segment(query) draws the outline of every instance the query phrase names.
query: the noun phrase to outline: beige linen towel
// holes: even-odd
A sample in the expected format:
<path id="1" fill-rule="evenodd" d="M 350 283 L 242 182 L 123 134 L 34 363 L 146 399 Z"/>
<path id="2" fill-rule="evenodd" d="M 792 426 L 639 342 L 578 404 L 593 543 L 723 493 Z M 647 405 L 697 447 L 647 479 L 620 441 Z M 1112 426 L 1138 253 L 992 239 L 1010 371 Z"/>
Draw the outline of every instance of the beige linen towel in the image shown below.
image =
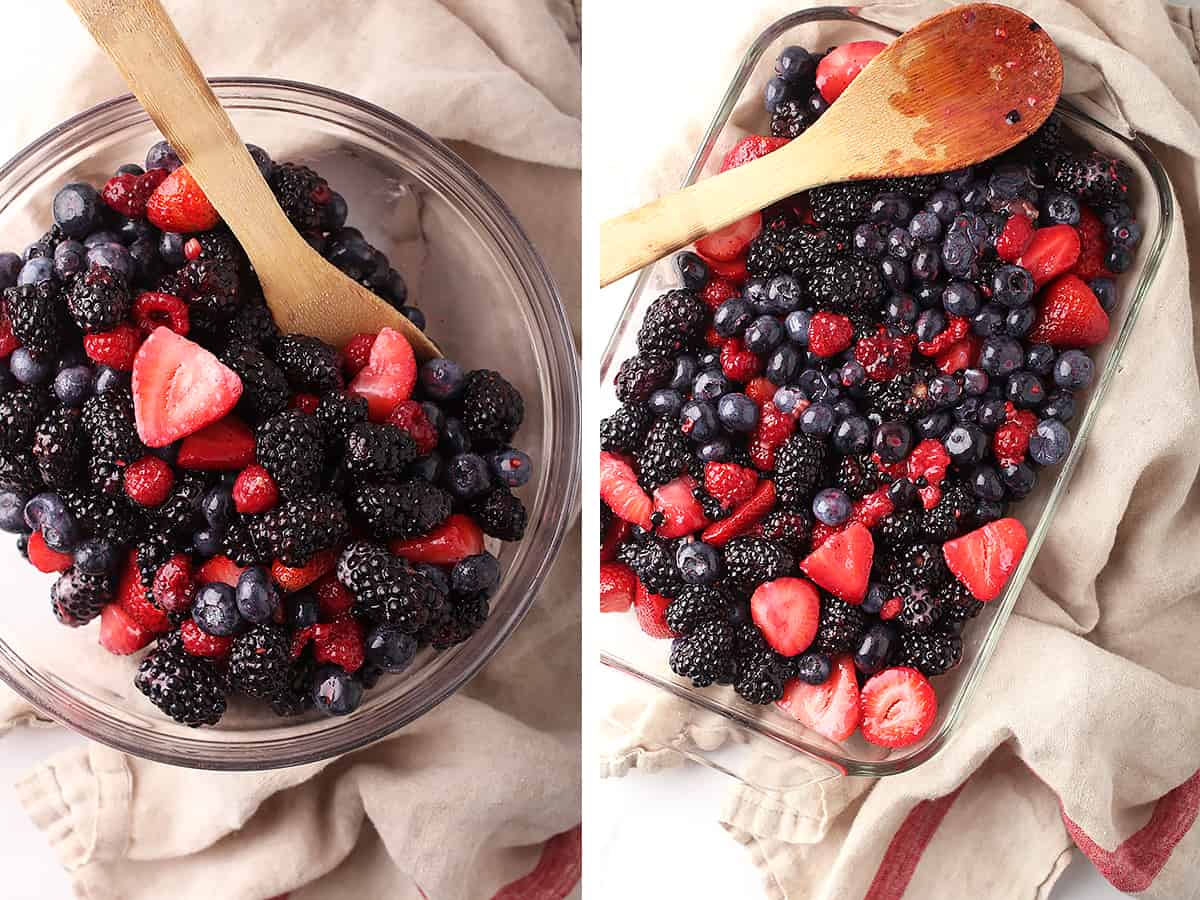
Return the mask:
<path id="1" fill-rule="evenodd" d="M 55 845 L 81 897 L 97 900 L 148 898 L 262 900 L 291 890 L 293 900 L 526 897 L 558 900 L 571 892 L 579 877 L 580 839 L 579 731 L 579 553 L 577 531 L 570 534 L 537 606 L 504 649 L 466 689 L 398 734 L 357 754 L 318 765 L 258 774 L 212 774 L 163 767 L 95 745 L 61 755 L 28 776 L 17 788 L 30 815 Z M 170 1 L 166 4 L 203 69 L 210 74 L 272 76 L 321 83 L 374 102 L 454 144 L 511 205 L 552 269 L 578 334 L 580 107 L 579 25 L 577 11 L 568 0 L 406 0 L 402 2 Z M 126 89 L 63 4 L 46 2 L 6 9 L 6 26 L 18 39 L 0 61 L 0 80 L 25 87 L 0 122 L 0 155 L 10 155 L 59 120 Z M 5 690 L 0 725 L 30 722 L 32 712 Z"/>
<path id="2" fill-rule="evenodd" d="M 1148 1 L 1030 0 L 1017 5 L 1047 28 L 1067 58 L 1066 93 L 1133 127 L 1150 142 L 1174 182 L 1177 222 L 1166 256 L 1074 482 L 962 727 L 938 756 L 909 774 L 874 781 L 846 779 L 782 794 L 738 787 L 722 812 L 723 825 L 752 853 L 769 897 L 796 900 L 933 900 L 1045 898 L 1077 845 L 1118 889 L 1164 900 L 1190 900 L 1200 895 L 1200 828 L 1193 827 L 1200 805 L 1200 660 L 1194 650 L 1200 631 L 1200 409 L 1195 318 L 1200 308 L 1200 84 L 1197 13 Z M 650 770 L 681 762 L 649 734 L 688 734 L 710 746 L 722 742 L 711 721 L 675 701 L 648 701 L 633 689 L 611 714 L 629 727 L 604 747 L 602 771 L 616 776 L 637 765 Z M 623 193 L 615 180 L 603 193 L 615 212 L 674 186 L 718 97 L 714 91 L 706 104 L 694 99 L 692 127 L 660 135 L 663 160 L 613 160 L 612 172 L 654 172 Z M 713 20 L 705 70 L 730 74 L 750 37 L 778 16 L 815 3 L 762 2 L 739 14 L 738 28 Z M 902 29 L 945 7 L 940 3 L 866 5 L 867 15 Z M 656 63 L 661 71 L 679 71 L 696 46 L 667 40 Z M 834 31 L 812 27 L 809 46 L 823 47 L 837 38 Z M 761 762 L 761 783 L 774 783 L 770 762 Z M 652 136 L 643 134 L 635 150 L 644 154 Z"/>

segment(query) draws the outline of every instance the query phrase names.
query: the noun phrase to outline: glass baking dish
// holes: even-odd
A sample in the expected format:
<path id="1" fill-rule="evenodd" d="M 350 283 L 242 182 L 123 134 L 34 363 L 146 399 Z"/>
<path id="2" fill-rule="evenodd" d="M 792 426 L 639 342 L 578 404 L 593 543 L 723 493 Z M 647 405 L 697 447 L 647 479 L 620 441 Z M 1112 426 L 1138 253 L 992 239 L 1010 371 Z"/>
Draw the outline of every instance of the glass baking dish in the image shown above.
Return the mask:
<path id="1" fill-rule="evenodd" d="M 1094 351 L 1099 375 L 1088 393 L 1080 395 L 1072 448 L 1053 479 L 1044 473 L 1035 492 L 1012 508 L 1029 532 L 1029 547 L 1000 598 L 990 603 L 964 633 L 964 662 L 953 671 L 933 679 L 939 700 L 938 720 L 919 744 L 893 752 L 871 745 L 858 734 L 840 745 L 817 735 L 775 707 L 748 705 L 728 687 L 696 689 L 668 669 L 668 643 L 642 634 L 633 615 L 600 615 L 597 626 L 602 663 L 642 682 L 632 693 L 627 678 L 619 687 L 626 702 L 604 722 L 604 728 L 628 731 L 633 715 L 642 748 L 669 749 L 756 786 L 780 790 L 840 775 L 885 776 L 909 770 L 934 756 L 956 730 L 1030 572 L 1057 508 L 1083 455 L 1100 406 L 1157 271 L 1173 222 L 1172 198 L 1166 173 L 1142 140 L 1119 133 L 1062 100 L 1054 114 L 1080 140 L 1130 164 L 1136 179 L 1135 211 L 1146 232 L 1133 265 L 1118 281 L 1119 298 L 1108 340 Z M 793 43 L 815 50 L 850 40 L 891 38 L 900 32 L 868 18 L 875 11 L 836 7 L 822 7 L 787 15 L 766 28 L 747 50 L 682 182 L 684 187 L 716 171 L 727 149 L 748 133 L 766 133 L 769 122 L 761 103 L 761 92 L 778 52 Z M 617 405 L 613 383 L 620 362 L 636 351 L 636 332 L 647 307 L 660 293 L 678 286 L 678 277 L 670 257 L 640 271 L 601 361 L 600 411 L 607 416 Z"/>

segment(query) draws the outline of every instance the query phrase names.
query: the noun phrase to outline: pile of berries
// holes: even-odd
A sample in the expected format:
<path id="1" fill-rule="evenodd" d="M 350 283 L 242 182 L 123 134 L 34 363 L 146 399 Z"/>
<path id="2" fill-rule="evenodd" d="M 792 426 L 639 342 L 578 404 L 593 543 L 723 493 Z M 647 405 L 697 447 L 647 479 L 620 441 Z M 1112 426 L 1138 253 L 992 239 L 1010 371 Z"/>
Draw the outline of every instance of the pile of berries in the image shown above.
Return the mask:
<path id="1" fill-rule="evenodd" d="M 245 253 L 169 146 L 159 142 L 142 165 L 125 165 L 99 190 L 82 182 L 64 186 L 53 199 L 54 226 L 21 254 L 0 255 L 0 529 L 18 534 L 19 549 L 39 571 L 57 573 L 50 604 L 59 622 L 76 628 L 99 618 L 99 643 L 117 655 L 152 648 L 137 667 L 136 687 L 171 718 L 191 726 L 217 723 L 234 693 L 260 699 L 282 717 L 315 708 L 329 715 L 349 714 L 383 674 L 403 672 L 422 648 L 445 649 L 467 640 L 484 622 L 501 574 L 498 559 L 485 549 L 485 537 L 519 542 L 526 527 L 526 509 L 514 492 L 532 476 L 530 457 L 510 445 L 525 415 L 521 394 L 499 374 L 439 358 L 418 366 L 406 337 L 393 330 L 357 335 L 342 349 L 301 334 L 279 334 Z M 328 259 L 425 327 L 421 312 L 408 304 L 404 280 L 356 229 L 346 227 L 347 203 L 316 172 L 249 148 L 289 220 Z"/>
<path id="2" fill-rule="evenodd" d="M 942 175 L 835 184 L 794 196 L 705 237 L 675 259 L 682 284 L 650 304 L 637 336 L 638 353 L 623 362 L 615 379 L 619 407 L 601 423 L 602 610 L 633 610 L 647 635 L 671 639 L 670 668 L 699 687 L 726 683 L 751 704 L 775 703 L 817 732 L 839 742 L 859 729 L 867 740 L 890 748 L 915 744 L 934 723 L 937 698 L 928 680 L 961 664 L 964 628 L 1001 590 L 1023 555 L 1027 534 L 1008 509 L 1035 488 L 1041 468 L 1059 463 L 1068 453 L 1077 393 L 1090 385 L 1095 365 L 1086 351 L 1107 337 L 1117 276 L 1129 268 L 1142 231 L 1127 202 L 1131 172 L 1125 164 L 1094 151 L 1070 148 L 1053 117 L 1026 141 L 986 164 Z M 748 136 L 727 153 L 722 171 L 770 153 L 811 126 L 883 44 L 857 41 L 815 57 L 799 46 L 784 50 L 765 94 L 772 136 Z"/>

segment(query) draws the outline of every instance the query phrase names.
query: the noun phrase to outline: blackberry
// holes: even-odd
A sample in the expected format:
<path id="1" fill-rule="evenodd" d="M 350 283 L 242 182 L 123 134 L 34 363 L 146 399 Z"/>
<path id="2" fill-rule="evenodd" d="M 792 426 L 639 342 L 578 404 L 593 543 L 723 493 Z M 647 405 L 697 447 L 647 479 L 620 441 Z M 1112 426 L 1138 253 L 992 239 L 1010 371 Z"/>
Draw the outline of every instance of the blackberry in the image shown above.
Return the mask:
<path id="1" fill-rule="evenodd" d="M 874 182 L 876 193 L 887 192 L 892 192 L 904 194 L 912 200 L 915 208 L 920 206 L 932 194 L 942 186 L 942 179 L 940 175 L 920 175 L 910 176 L 887 177 Z"/>
<path id="2" fill-rule="evenodd" d="M 351 592 L 356 593 L 383 578 L 390 572 L 389 566 L 393 558 L 386 548 L 366 541 L 357 541 L 345 547 L 339 557 L 336 567 L 336 576 L 339 582 Z"/>
<path id="3" fill-rule="evenodd" d="M 772 116 L 770 126 L 771 136 L 791 139 L 797 137 L 805 131 L 815 120 L 808 112 L 805 100 L 801 99 L 791 99 L 778 104 Z"/>
<path id="4" fill-rule="evenodd" d="M 26 452 L 14 453 L 0 452 L 0 490 L 11 490 L 29 494 L 41 491 L 42 485 L 39 469 L 32 457 Z"/>
<path id="5" fill-rule="evenodd" d="M 14 336 L 34 357 L 44 360 L 53 358 L 61 348 L 67 336 L 68 324 L 57 281 L 50 279 L 35 284 L 12 287 L 4 290 L 4 308 L 9 319 Z"/>
<path id="6" fill-rule="evenodd" d="M 154 530 L 163 535 L 180 539 L 189 538 L 200 525 L 202 520 L 199 510 L 199 505 L 207 486 L 204 477 L 194 473 L 188 473 L 177 479 L 164 503 L 148 512 L 148 517 Z"/>
<path id="7" fill-rule="evenodd" d="M 235 343 L 258 348 L 267 351 L 271 350 L 279 336 L 279 332 L 270 311 L 262 297 L 256 296 L 245 301 L 238 310 L 228 325 L 227 333 L 230 345 Z"/>
<path id="8" fill-rule="evenodd" d="M 84 625 L 98 616 L 105 605 L 113 599 L 114 581 L 108 574 L 90 575 L 71 567 L 58 578 L 51 590 L 52 610 L 61 623 L 73 627 Z"/>
<path id="9" fill-rule="evenodd" d="M 497 486 L 471 503 L 469 510 L 485 534 L 509 542 L 521 541 L 527 525 L 528 515 L 524 505 L 507 487 Z"/>
<path id="10" fill-rule="evenodd" d="M 769 650 L 740 657 L 737 661 L 737 674 L 734 683 L 734 688 L 738 695 L 750 703 L 761 705 L 766 705 L 777 701 L 782 698 L 789 675 L 789 664 L 785 658 Z"/>
<path id="11" fill-rule="evenodd" d="M 137 434 L 134 415 L 132 394 L 128 389 L 122 388 L 91 397 L 84 404 L 82 411 L 82 424 L 90 442 L 94 455 L 105 460 L 127 464 L 134 462 L 146 455 L 146 449 Z"/>
<path id="12" fill-rule="evenodd" d="M 897 510 L 883 518 L 876 529 L 875 538 L 879 545 L 890 550 L 909 545 L 920 536 L 922 517 L 921 513 L 914 509 Z"/>
<path id="13" fill-rule="evenodd" d="M 600 422 L 601 450 L 632 454 L 641 448 L 651 423 L 651 417 L 647 408 L 639 404 L 623 404 L 610 416 Z"/>
<path id="14" fill-rule="evenodd" d="M 291 393 L 287 379 L 282 370 L 264 353 L 255 347 L 239 344 L 230 344 L 221 357 L 222 362 L 238 375 L 242 382 L 243 390 L 237 405 L 238 412 L 252 424 L 264 421 L 287 409 Z"/>
<path id="15" fill-rule="evenodd" d="M 941 484 L 941 497 L 937 505 L 922 514 L 921 530 L 931 541 L 944 542 L 959 536 L 969 530 L 973 524 L 975 503 L 973 498 L 962 484 L 955 479 L 948 478 Z"/>
<path id="16" fill-rule="evenodd" d="M 163 642 L 140 663 L 134 684 L 151 702 L 175 721 L 193 727 L 216 724 L 226 710 L 225 683 L 213 665 L 205 659 L 194 657 L 173 646 L 163 647 Z"/>
<path id="17" fill-rule="evenodd" d="M 221 541 L 221 554 L 228 557 L 238 566 L 245 567 L 268 565 L 272 562 L 272 548 L 266 544 L 263 527 L 258 524 L 261 517 L 257 516 L 235 515 L 227 523 Z"/>
<path id="18" fill-rule="evenodd" d="M 897 548 L 886 562 L 884 567 L 886 579 L 891 583 L 908 582 L 935 592 L 943 586 L 950 575 L 941 550 L 941 545 L 935 542 L 917 542 L 904 547 Z"/>
<path id="19" fill-rule="evenodd" d="M 941 616 L 941 622 L 948 624 L 962 623 L 977 616 L 983 609 L 984 603 L 975 598 L 965 586 L 955 579 L 950 579 L 939 593 Z"/>
<path id="20" fill-rule="evenodd" d="M 866 617 L 859 607 L 828 594 L 822 593 L 820 603 L 820 610 L 818 628 L 811 650 L 832 655 L 854 651 L 866 627 Z"/>
<path id="21" fill-rule="evenodd" d="M 331 195 L 328 182 L 314 171 L 306 166 L 286 162 L 275 165 L 268 180 L 271 190 L 288 219 L 303 235 L 322 231 L 325 207 Z"/>
<path id="22" fill-rule="evenodd" d="M 1057 115 L 1050 115 L 1034 133 L 1021 142 L 1010 152 L 1012 158 L 1023 161 L 1032 167 L 1038 176 L 1048 176 L 1048 164 L 1054 161 L 1059 154 L 1061 146 L 1061 121 Z"/>
<path id="23" fill-rule="evenodd" d="M 1061 190 L 1077 195 L 1094 206 L 1104 208 L 1128 201 L 1128 190 L 1134 174 L 1126 163 L 1096 150 L 1084 156 L 1067 153 L 1059 153 L 1049 164 L 1049 174 L 1052 184 Z"/>
<path id="24" fill-rule="evenodd" d="M 148 592 L 152 589 L 155 576 L 162 565 L 166 563 L 176 553 L 170 540 L 160 536 L 149 536 L 135 548 L 135 560 L 139 573 L 139 581 Z"/>
<path id="25" fill-rule="evenodd" d="M 651 427 L 642 447 L 636 456 L 640 484 L 649 491 L 669 482 L 685 471 L 692 456 L 691 450 L 674 417 L 664 417 L 657 420 Z"/>
<path id="26" fill-rule="evenodd" d="M 637 345 L 640 352 L 650 354 L 676 354 L 691 346 L 702 337 L 708 320 L 708 310 L 704 302 L 692 290 L 671 290 L 655 299 L 647 309 L 637 336 Z"/>
<path id="27" fill-rule="evenodd" d="M 600 501 L 600 526 L 599 533 L 601 546 L 604 542 L 608 531 L 615 517 L 611 509 L 605 502 Z"/>
<path id="28" fill-rule="evenodd" d="M 444 522 L 452 512 L 452 501 L 448 493 L 420 478 L 405 482 L 389 482 L 367 483 L 356 486 L 350 497 L 350 509 L 355 522 L 377 540 L 385 541 L 397 538 L 408 539 L 425 535 Z"/>
<path id="29" fill-rule="evenodd" d="M 788 232 L 783 250 L 783 263 L 788 273 L 807 272 L 818 267 L 830 265 L 847 253 L 851 245 L 850 235 L 840 228 L 820 228 L 808 225 L 801 225 Z"/>
<path id="30" fill-rule="evenodd" d="M 291 641 L 285 629 L 275 624 L 264 624 L 234 638 L 230 651 L 228 665 L 228 677 L 230 688 L 250 696 L 269 699 L 279 692 L 290 676 L 291 658 Z"/>
<path id="31" fill-rule="evenodd" d="M 350 527 L 348 517 L 341 499 L 333 493 L 322 493 L 282 501 L 252 522 L 251 529 L 260 546 L 269 549 L 271 556 L 289 567 L 300 567 L 306 565 L 316 553 L 338 547 L 350 537 Z"/>
<path id="32" fill-rule="evenodd" d="M 132 544 L 145 526 L 145 517 L 127 498 L 124 493 L 112 494 L 97 493 L 84 488 L 75 488 L 61 491 L 60 496 L 69 512 L 83 531 L 89 536 L 101 539 L 116 545 Z"/>
<path id="33" fill-rule="evenodd" d="M 313 707 L 312 690 L 312 683 L 314 667 L 310 660 L 302 658 L 290 664 L 287 675 L 271 698 L 271 707 L 276 716 L 289 717 L 301 715 Z"/>
<path id="34" fill-rule="evenodd" d="M 846 455 L 839 460 L 834 476 L 835 485 L 844 491 L 854 500 L 859 500 L 871 493 L 879 486 L 875 477 L 875 473 L 866 456 Z"/>
<path id="35" fill-rule="evenodd" d="M 744 606 L 745 620 L 739 624 L 735 624 L 735 656 L 740 659 L 755 656 L 770 651 L 770 647 L 758 626 L 751 621 L 748 604 Z"/>
<path id="36" fill-rule="evenodd" d="M 56 248 L 63 239 L 63 233 L 59 225 L 55 224 L 27 248 L 25 255 L 27 259 L 42 258 L 53 258 Z"/>
<path id="37" fill-rule="evenodd" d="M 32 452 L 37 462 L 42 479 L 50 488 L 63 488 L 76 481 L 83 463 L 86 449 L 86 439 L 81 427 L 79 412 L 62 406 L 50 413 L 39 425 L 35 431 Z"/>
<path id="38" fill-rule="evenodd" d="M 366 423 L 368 416 L 368 404 L 365 398 L 343 391 L 330 391 L 321 396 L 316 409 L 315 415 L 317 419 L 325 428 L 329 446 L 340 446 L 352 428 L 361 423 Z"/>
<path id="39" fill-rule="evenodd" d="M 461 419 L 473 446 L 478 449 L 491 450 L 507 445 L 516 433 L 524 418 L 524 403 L 520 394 L 500 373 L 490 370 L 483 369 L 472 371 L 467 375 L 461 401 Z"/>
<path id="40" fill-rule="evenodd" d="M 798 510 L 808 509 L 814 492 L 823 480 L 827 450 L 825 443 L 820 437 L 797 432 L 785 440 L 778 448 L 775 455 L 775 484 L 778 500 L 781 506 Z"/>
<path id="41" fill-rule="evenodd" d="M 810 547 L 812 522 L 808 514 L 799 511 L 775 510 L 764 519 L 761 526 L 762 536 L 780 543 L 796 555 L 806 553 Z"/>
<path id="42" fill-rule="evenodd" d="M 646 534 L 639 540 L 628 542 L 619 549 L 619 558 L 633 569 L 638 578 L 649 592 L 672 598 L 678 597 L 684 588 L 675 560 L 675 547 L 673 543 L 651 534 Z"/>
<path id="43" fill-rule="evenodd" d="M 963 655 L 963 643 L 961 637 L 949 632 L 937 632 L 923 633 L 903 632 L 900 637 L 900 646 L 898 664 L 915 668 L 927 676 L 940 675 L 956 667 L 961 663 Z"/>
<path id="44" fill-rule="evenodd" d="M 353 479 L 359 481 L 384 481 L 398 479 L 404 467 L 417 458 L 416 444 L 408 434 L 394 425 L 361 422 L 351 428 L 345 438 L 345 453 L 343 458 L 347 470 Z"/>
<path id="45" fill-rule="evenodd" d="M 259 464 L 265 467 L 275 481 L 282 496 L 286 498 L 310 492 L 319 484 L 324 466 L 325 445 L 323 428 L 318 420 L 295 410 L 287 410 L 272 417 L 260 425 L 256 432 L 256 453 Z"/>
<path id="46" fill-rule="evenodd" d="M 168 274 L 159 280 L 158 290 L 177 296 L 188 304 L 189 319 L 192 329 L 210 340 L 221 343 L 227 335 L 226 326 L 237 313 L 242 303 L 238 266 L 234 261 L 218 258 L 191 260 L 177 271 Z"/>
<path id="47" fill-rule="evenodd" d="M 317 393 L 341 389 L 344 384 L 338 351 L 332 346 L 317 338 L 296 334 L 287 334 L 277 339 L 274 350 L 275 361 L 286 376 L 289 382 L 296 390 Z"/>
<path id="48" fill-rule="evenodd" d="M 123 492 L 123 479 L 125 466 L 120 463 L 97 456 L 93 456 L 88 463 L 88 475 L 97 492 L 110 495 Z"/>
<path id="49" fill-rule="evenodd" d="M 751 589 L 755 586 L 794 573 L 797 561 L 791 551 L 781 543 L 761 537 L 741 536 L 732 539 L 725 545 L 723 561 L 726 581 L 742 589 Z"/>
<path id="50" fill-rule="evenodd" d="M 387 577 L 378 578 L 362 587 L 356 592 L 354 609 L 372 622 L 393 625 L 410 634 L 417 634 L 442 607 L 446 598 L 430 578 L 419 572 L 408 569 L 400 559 L 394 557 L 384 568 Z"/>
<path id="51" fill-rule="evenodd" d="M 665 356 L 636 354 L 623 361 L 615 380 L 617 398 L 620 402 L 628 404 L 644 404 L 653 392 L 669 383 L 674 373 L 674 363 L 671 358 Z"/>
<path id="52" fill-rule="evenodd" d="M 52 400 L 46 390 L 39 386 L 22 386 L 0 395 L 0 449 L 11 454 L 27 454 L 30 450 L 39 424 L 52 408 Z"/>
<path id="53" fill-rule="evenodd" d="M 870 311 L 877 306 L 884 292 L 884 287 L 878 265 L 872 261 L 851 257 L 845 257 L 811 270 L 808 279 L 808 291 L 815 306 L 820 309 L 843 313 Z"/>
<path id="54" fill-rule="evenodd" d="M 914 369 L 903 373 L 886 381 L 868 379 L 864 385 L 870 408 L 886 420 L 898 420 L 921 416 L 933 410 L 935 404 L 928 394 L 929 374 L 922 369 Z"/>
<path id="55" fill-rule="evenodd" d="M 876 182 L 866 181 L 837 183 L 811 189 L 808 193 L 813 218 L 818 224 L 827 225 L 835 224 L 850 225 L 869 219 L 870 205 L 878 189 Z"/>
<path id="56" fill-rule="evenodd" d="M 891 583 L 893 595 L 901 600 L 901 605 L 896 621 L 906 630 L 919 633 L 929 631 L 938 619 L 941 611 L 941 601 L 927 587 L 905 581 Z"/>
<path id="57" fill-rule="evenodd" d="M 193 234 L 200 246 L 199 259 L 216 259 L 235 264 L 240 268 L 248 265 L 248 259 L 234 235 L 223 228 Z"/>
<path id="58" fill-rule="evenodd" d="M 485 592 L 477 592 L 472 594 L 456 595 L 443 604 L 430 618 L 429 622 L 421 631 L 418 637 L 438 650 L 448 649 L 469 639 L 486 621 L 490 611 L 488 598 Z"/>
<path id="59" fill-rule="evenodd" d="M 678 596 L 671 600 L 666 609 L 665 618 L 668 628 L 680 635 L 687 635 L 704 622 L 726 618 L 730 604 L 730 598 L 720 588 L 708 585 L 686 585 L 678 591 Z"/>
<path id="60" fill-rule="evenodd" d="M 76 326 L 86 334 L 109 331 L 126 318 L 131 308 L 131 297 L 123 278 L 108 267 L 93 265 L 83 278 L 77 278 L 66 293 L 66 308 Z"/>
<path id="61" fill-rule="evenodd" d="M 690 678 L 695 687 L 706 687 L 718 681 L 726 682 L 732 679 L 734 672 L 733 650 L 734 646 L 734 628 L 727 621 L 713 620 L 701 624 L 688 636 L 673 639 L 669 660 L 670 667 L 678 676 Z"/>
<path id="62" fill-rule="evenodd" d="M 783 274 L 790 274 L 784 263 L 783 247 L 785 242 L 785 233 L 775 229 L 765 229 L 753 239 L 746 251 L 746 267 L 749 276 L 755 278 L 769 278 Z"/>
<path id="63" fill-rule="evenodd" d="M 717 499 L 707 492 L 698 482 L 692 490 L 692 495 L 696 500 L 705 516 L 711 521 L 718 521 L 728 516 L 732 510 L 726 510 Z M 692 457 L 689 461 L 689 474 L 691 474 L 691 461 Z M 700 473 L 701 478 L 696 480 L 701 480 L 703 474 L 702 469 Z"/>

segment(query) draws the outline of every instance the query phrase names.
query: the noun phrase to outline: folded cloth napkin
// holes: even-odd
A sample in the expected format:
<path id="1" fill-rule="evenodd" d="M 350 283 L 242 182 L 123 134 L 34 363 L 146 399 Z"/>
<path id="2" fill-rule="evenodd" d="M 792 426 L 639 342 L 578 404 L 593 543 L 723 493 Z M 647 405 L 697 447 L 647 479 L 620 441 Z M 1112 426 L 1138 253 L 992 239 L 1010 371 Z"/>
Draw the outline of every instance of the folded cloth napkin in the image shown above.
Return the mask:
<path id="1" fill-rule="evenodd" d="M 22 802 L 60 854 L 79 896 L 97 900 L 149 898 L 260 900 L 290 891 L 294 900 L 358 897 L 416 898 L 565 897 L 574 890 L 580 874 L 579 702 L 570 686 L 579 684 L 579 542 L 577 529 L 568 537 L 540 599 L 512 639 L 467 688 L 390 738 L 352 755 L 316 765 L 257 774 L 215 774 L 160 766 L 95 744 L 61 755 L 29 775 L 17 786 Z M 579 11 L 567 0 L 409 0 L 403 4 L 318 2 L 167 2 L 167 6 L 206 73 L 286 77 L 321 84 L 367 99 L 450 141 L 507 200 L 557 277 L 578 337 L 580 150 Z M 127 90 L 63 3 L 11 11 L 7 27 L 20 38 L 0 62 L 0 75 L 27 88 L 0 123 L 0 152 L 9 155 L 70 114 Z M 44 720 L 6 691 L 0 702 L 0 728 Z"/>
<path id="2" fill-rule="evenodd" d="M 1200 12 L 1147 1 L 1029 0 L 1018 5 L 1047 28 L 1064 54 L 1070 99 L 1145 137 L 1170 174 L 1178 217 L 1165 257 L 1068 495 L 962 725 L 939 755 L 908 774 L 876 780 L 839 779 L 785 792 L 737 787 L 722 812 L 723 825 L 749 850 L 771 897 L 791 900 L 1045 898 L 1077 846 L 1118 889 L 1164 900 L 1200 897 L 1200 827 L 1193 827 L 1200 805 L 1200 665 L 1191 649 L 1200 633 L 1200 393 L 1194 323 L 1200 308 L 1200 262 L 1195 235 L 1200 227 Z M 733 736 L 711 717 L 673 699 L 650 699 L 633 687 L 612 711 L 601 771 L 618 776 L 634 765 L 653 770 L 682 760 L 671 747 L 716 746 Z M 640 136 L 637 153 L 658 141 L 669 151 L 658 166 L 643 160 L 610 160 L 621 178 L 650 169 L 655 173 L 627 190 L 606 183 L 604 196 L 613 213 L 674 186 L 705 123 L 706 105 L 696 100 L 691 126 Z M 774 19 L 809 3 L 763 2 L 745 16 L 745 40 L 731 38 L 728 22 L 715 22 L 704 53 L 707 70 L 731 73 L 750 36 Z M 864 5 L 866 16 L 902 29 L 946 7 L 937 3 Z M 663 71 L 681 71 L 696 42 L 666 41 L 656 61 Z M 755 784 L 782 784 L 780 762 L 757 760 Z M 812 26 L 808 46 L 826 47 L 846 32 Z M 747 108 L 735 112 L 735 121 L 762 115 Z"/>

